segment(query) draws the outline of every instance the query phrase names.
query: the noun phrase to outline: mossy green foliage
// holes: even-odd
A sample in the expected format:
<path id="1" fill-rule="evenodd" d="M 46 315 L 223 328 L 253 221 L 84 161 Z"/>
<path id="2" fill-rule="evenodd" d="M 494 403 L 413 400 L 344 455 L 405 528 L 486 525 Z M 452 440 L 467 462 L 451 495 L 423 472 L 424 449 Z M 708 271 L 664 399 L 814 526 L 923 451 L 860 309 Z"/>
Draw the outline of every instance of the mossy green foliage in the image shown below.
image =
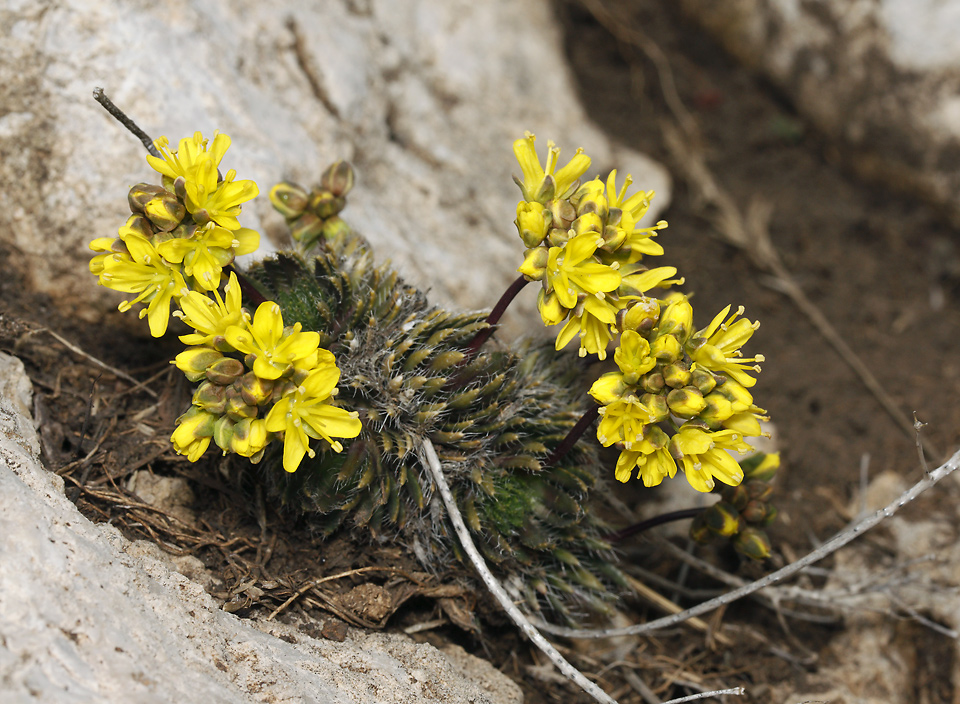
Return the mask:
<path id="1" fill-rule="evenodd" d="M 257 473 L 288 506 L 305 512 L 328 533 L 345 525 L 377 536 L 391 532 L 409 543 L 427 568 L 441 570 L 462 553 L 421 459 L 422 440 L 432 440 L 473 537 L 489 561 L 523 591 L 532 608 L 545 603 L 569 618 L 581 607 L 606 611 L 622 581 L 609 546 L 601 537 L 609 531 L 591 509 L 590 494 L 602 472 L 593 440 L 586 437 L 554 467 L 544 463 L 589 406 L 575 357 L 555 352 L 550 345 L 527 344 L 514 351 L 494 348 L 469 357 L 468 344 L 486 325 L 487 312 L 453 313 L 429 305 L 423 293 L 406 283 L 388 266 L 376 266 L 368 245 L 358 236 L 345 236 L 314 249 L 310 257 L 282 254 L 255 267 L 248 275 L 281 307 L 285 320 L 295 320 L 323 335 L 322 345 L 333 352 L 342 371 L 338 405 L 359 412 L 365 430 L 340 453 L 319 449 L 315 458 L 305 458 L 295 474 L 283 472 L 278 451 L 269 449 Z"/>

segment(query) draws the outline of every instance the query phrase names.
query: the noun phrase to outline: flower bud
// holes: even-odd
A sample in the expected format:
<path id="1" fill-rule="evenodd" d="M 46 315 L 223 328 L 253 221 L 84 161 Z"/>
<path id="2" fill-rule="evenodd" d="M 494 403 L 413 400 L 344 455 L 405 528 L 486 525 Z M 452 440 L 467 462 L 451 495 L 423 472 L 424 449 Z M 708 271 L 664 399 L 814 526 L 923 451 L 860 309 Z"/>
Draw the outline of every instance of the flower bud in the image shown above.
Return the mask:
<path id="1" fill-rule="evenodd" d="M 676 337 L 670 334 L 664 334 L 656 338 L 651 344 L 651 355 L 663 362 L 668 363 L 672 363 L 681 357 L 682 353 L 682 346 Z"/>
<path id="2" fill-rule="evenodd" d="M 773 487 L 769 483 L 753 479 L 743 484 L 745 485 L 751 500 L 765 501 L 769 498 L 773 491 Z"/>
<path id="3" fill-rule="evenodd" d="M 162 194 L 168 192 L 163 187 L 155 185 L 143 183 L 139 183 L 132 187 L 128 193 L 128 203 L 132 213 L 143 213 L 147 203 Z"/>
<path id="4" fill-rule="evenodd" d="M 748 558 L 759 561 L 768 558 L 771 554 L 771 548 L 769 539 L 765 532 L 759 529 L 751 527 L 747 527 L 734 537 L 733 542 L 733 546 L 738 553 Z"/>
<path id="5" fill-rule="evenodd" d="M 612 253 L 617 251 L 622 246 L 626 239 L 627 235 L 626 231 L 608 223 L 603 229 L 601 236 L 603 241 L 599 248 L 607 252 Z"/>
<path id="6" fill-rule="evenodd" d="M 728 399 L 718 393 L 714 392 L 705 396 L 706 406 L 700 417 L 709 424 L 715 426 L 730 418 L 733 414 L 732 405 Z"/>
<path id="7" fill-rule="evenodd" d="M 693 313 L 691 305 L 686 296 L 675 296 L 662 311 L 659 326 L 661 336 L 668 333 L 675 335 L 681 343 L 685 342 L 692 330 Z"/>
<path id="8" fill-rule="evenodd" d="M 253 406 L 264 405 L 272 396 L 275 384 L 274 380 L 267 380 L 259 378 L 251 371 L 243 375 L 240 380 L 240 390 L 241 396 L 246 404 Z"/>
<path id="9" fill-rule="evenodd" d="M 323 221 L 323 225 L 321 235 L 326 241 L 338 241 L 351 232 L 350 226 L 338 216 L 333 216 Z"/>
<path id="10" fill-rule="evenodd" d="M 130 234 L 137 235 L 149 240 L 154 236 L 154 230 L 148 219 L 141 214 L 134 214 L 129 217 L 124 225 L 119 228 L 118 234 L 121 242 L 126 235 Z M 112 251 L 120 251 L 115 247 L 111 247 Z M 126 246 L 122 250 L 126 252 Z"/>
<path id="11" fill-rule="evenodd" d="M 773 478 L 780 465 L 780 458 L 779 453 L 758 453 L 744 460 L 741 464 L 744 471 L 744 481 L 753 480 L 768 482 Z"/>
<path id="12" fill-rule="evenodd" d="M 732 505 L 722 500 L 706 509 L 703 513 L 705 525 L 716 535 L 723 537 L 729 537 L 735 535 L 743 528 L 743 522 L 738 512 Z"/>
<path id="13" fill-rule="evenodd" d="M 171 441 L 176 451 L 180 454 L 186 455 L 191 462 L 197 461 L 209 445 L 214 426 L 215 416 L 193 405 L 188 411 L 177 419 L 177 427 L 171 436 Z"/>
<path id="14" fill-rule="evenodd" d="M 670 411 L 667 400 L 663 395 L 646 393 L 642 395 L 640 399 L 641 404 L 646 408 L 651 415 L 651 423 L 657 423 L 663 421 L 670 415 Z"/>
<path id="15" fill-rule="evenodd" d="M 527 248 L 537 247 L 542 243 L 548 232 L 552 218 L 549 210 L 546 210 L 542 204 L 535 202 L 520 201 L 517 206 L 515 223 L 521 238 Z"/>
<path id="16" fill-rule="evenodd" d="M 353 166 L 349 162 L 342 160 L 338 160 L 329 166 L 323 173 L 321 177 L 321 186 L 328 190 L 336 196 L 341 197 L 346 196 L 353 188 L 355 177 Z"/>
<path id="17" fill-rule="evenodd" d="M 748 502 L 746 506 L 742 509 L 741 514 L 745 521 L 752 523 L 761 523 L 765 518 L 767 514 L 767 505 L 761 501 L 753 500 Z"/>
<path id="18" fill-rule="evenodd" d="M 221 416 L 215 423 L 213 429 L 213 440 L 218 447 L 226 453 L 230 450 L 233 433 L 233 428 L 237 422 L 226 416 Z"/>
<path id="19" fill-rule="evenodd" d="M 269 199 L 274 208 L 287 220 L 292 220 L 302 215 L 308 205 L 308 193 L 297 184 L 282 182 L 275 185 L 269 192 Z"/>
<path id="20" fill-rule="evenodd" d="M 230 446 L 231 451 L 245 457 L 250 457 L 261 451 L 267 445 L 267 433 L 265 421 L 261 419 L 245 418 L 234 425 Z"/>
<path id="21" fill-rule="evenodd" d="M 191 406 L 191 408 L 177 419 L 178 432 L 187 433 L 194 437 L 210 437 L 213 432 L 213 428 L 216 418 L 213 414 L 207 412 L 196 406 Z"/>
<path id="22" fill-rule="evenodd" d="M 698 415 L 706 406 L 706 402 L 700 392 L 694 387 L 687 386 L 681 389 L 675 389 L 669 392 L 667 396 L 667 403 L 671 411 L 676 415 L 683 417 L 692 417 Z"/>
<path id="23" fill-rule="evenodd" d="M 566 318 L 568 311 L 561 305 L 554 292 L 546 293 L 541 289 L 538 296 L 538 308 L 545 325 L 555 325 L 560 323 Z"/>
<path id="24" fill-rule="evenodd" d="M 640 388 L 649 393 L 653 394 L 657 394 L 665 387 L 665 381 L 663 375 L 658 371 L 654 370 L 641 377 L 639 383 Z"/>
<path id="25" fill-rule="evenodd" d="M 550 247 L 564 247 L 571 237 L 571 231 L 568 229 L 564 229 L 556 227 L 552 227 L 548 233 L 546 243 Z"/>
<path id="26" fill-rule="evenodd" d="M 343 210 L 346 205 L 346 200 L 342 196 L 338 196 L 325 189 L 315 189 L 310 195 L 308 206 L 308 210 L 322 219 L 325 219 L 336 215 Z"/>
<path id="27" fill-rule="evenodd" d="M 254 418 L 258 415 L 258 410 L 257 406 L 246 403 L 243 398 L 241 392 L 237 390 L 235 386 L 229 386 L 226 391 L 226 395 L 225 413 L 235 421 L 239 421 L 248 418 Z"/>
<path id="28" fill-rule="evenodd" d="M 742 385 L 731 378 L 727 377 L 723 379 L 723 383 L 718 383 L 713 393 L 717 393 L 730 401 L 733 413 L 739 413 L 751 410 L 753 407 L 753 398 L 749 391 Z"/>
<path id="29" fill-rule="evenodd" d="M 660 313 L 660 308 L 657 300 L 649 297 L 643 297 L 633 303 L 628 307 L 618 312 L 617 323 L 618 330 L 635 330 L 643 334 L 650 332 L 656 326 Z"/>
<path id="30" fill-rule="evenodd" d="M 575 235 L 579 235 L 590 232 L 600 234 L 603 230 L 603 222 L 600 216 L 594 212 L 586 212 L 575 220 L 572 225 Z"/>
<path id="31" fill-rule="evenodd" d="M 156 228 L 162 232 L 168 232 L 177 227 L 186 215 L 186 208 L 176 197 L 173 193 L 165 191 L 149 201 L 144 205 L 144 214 Z"/>
<path id="32" fill-rule="evenodd" d="M 223 358 L 221 353 L 209 347 L 195 346 L 186 349 L 175 357 L 174 363 L 185 375 L 192 382 L 197 382 L 205 378 L 205 371 L 210 365 Z"/>
<path id="33" fill-rule="evenodd" d="M 688 385 L 691 378 L 691 373 L 689 370 L 689 365 L 682 361 L 678 361 L 664 366 L 662 372 L 665 384 L 671 388 L 678 389 Z"/>
<path id="34" fill-rule="evenodd" d="M 310 245 L 320 237 L 323 231 L 324 221 L 314 213 L 310 212 L 305 212 L 290 223 L 291 236 L 295 240 L 302 243 L 306 246 Z"/>
<path id="35" fill-rule="evenodd" d="M 195 392 L 192 400 L 193 404 L 211 413 L 218 415 L 223 414 L 226 404 L 226 387 L 215 384 L 209 381 L 204 381 Z"/>
<path id="36" fill-rule="evenodd" d="M 732 504 L 738 511 L 742 511 L 750 499 L 745 486 L 742 483 L 734 487 L 728 486 L 724 486 L 721 491 L 724 500 Z"/>
<path id="37" fill-rule="evenodd" d="M 709 394 L 716 386 L 716 380 L 713 374 L 708 371 L 701 368 L 697 368 L 691 372 L 690 384 L 696 387 L 705 395 Z"/>
<path id="38" fill-rule="evenodd" d="M 690 526 L 689 535 L 691 539 L 700 544 L 705 544 L 710 542 L 714 535 L 707 524 L 705 518 L 705 511 L 696 515 Z"/>
<path id="39" fill-rule="evenodd" d="M 548 261 L 548 249 L 545 247 L 534 247 L 526 251 L 523 263 L 517 270 L 529 281 L 538 281 L 544 278 Z"/>
<path id="40" fill-rule="evenodd" d="M 553 200 L 549 205 L 550 219 L 554 228 L 558 228 L 566 232 L 571 226 L 577 215 L 576 211 L 569 201 L 565 200 Z"/>
<path id="41" fill-rule="evenodd" d="M 207 379 L 216 384 L 224 386 L 230 385 L 240 377 L 244 373 L 245 369 L 243 363 L 236 359 L 229 357 L 222 357 L 206 367 L 205 371 Z"/>

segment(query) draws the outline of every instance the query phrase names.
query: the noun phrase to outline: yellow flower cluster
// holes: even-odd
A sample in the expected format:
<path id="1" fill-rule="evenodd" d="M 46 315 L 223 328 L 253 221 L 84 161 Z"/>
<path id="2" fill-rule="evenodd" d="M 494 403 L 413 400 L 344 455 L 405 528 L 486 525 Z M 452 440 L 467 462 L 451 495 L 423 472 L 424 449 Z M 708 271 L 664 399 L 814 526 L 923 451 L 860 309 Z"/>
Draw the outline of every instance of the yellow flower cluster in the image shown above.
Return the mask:
<path id="1" fill-rule="evenodd" d="M 217 133 L 209 144 L 198 131 L 171 152 L 164 136 L 154 142 L 162 157 L 147 156 L 148 163 L 162 176 L 162 185 L 137 184 L 127 196 L 133 214 L 119 230 L 119 238 L 98 238 L 89 247 L 99 254 L 90 261 L 90 269 L 106 287 L 137 296 L 119 305 L 124 312 L 137 303 L 147 304 L 140 315 L 148 318 L 151 334 L 160 338 L 167 330 L 172 302 L 180 306 L 174 313 L 195 331 L 179 338 L 189 347 L 173 361 L 197 387 L 190 409 L 179 418 L 171 440 L 177 452 L 196 462 L 213 441 L 224 453 L 234 453 L 258 462 L 270 441 L 282 440 L 284 470 L 295 472 L 305 455 L 314 456 L 309 439 L 322 439 L 338 453 L 343 447 L 335 438 L 355 438 L 363 428 L 356 412 L 349 412 L 332 404 L 340 374 L 332 353 L 319 347 L 319 333 L 302 331 L 300 323 L 285 327 L 278 304 L 268 301 L 262 302 L 252 317 L 241 306 L 241 290 L 236 274 L 231 272 L 222 297 L 219 291 L 224 270 L 237 256 L 255 251 L 259 245 L 259 234 L 238 224 L 241 204 L 259 195 L 254 181 L 236 181 L 234 169 L 221 178 L 218 166 L 230 145 L 230 137 Z"/>
<path id="2" fill-rule="evenodd" d="M 728 317 L 729 305 L 704 330 L 692 332 L 693 311 L 687 298 L 678 294 L 662 300 L 646 295 L 650 290 L 682 283 L 673 267 L 648 268 L 640 263 L 644 256 L 662 255 L 664 249 L 653 239 L 666 222 L 649 227 L 637 226 L 649 207 L 652 191 L 629 194 L 630 176 L 618 190 L 614 170 L 604 182 L 597 178 L 581 186 L 580 179 L 590 167 L 590 159 L 579 149 L 569 163 L 557 170 L 559 149 L 550 141 L 545 166 L 537 158 L 532 133 L 512 145 L 524 177 L 516 180 L 522 191 L 515 224 L 527 250 L 519 271 L 528 280 L 542 282 L 537 305 L 545 325 L 564 324 L 555 341 L 558 350 L 579 335 L 581 356 L 591 353 L 605 360 L 607 347 L 617 334 L 621 335 L 614 357 L 620 371 L 604 374 L 589 390 L 601 407 L 597 435 L 602 444 L 621 448 L 615 477 L 626 482 L 636 468 L 646 487 L 676 475 L 679 463 L 691 485 L 703 492 L 712 490 L 716 481 L 738 486 L 744 473 L 728 451 L 748 452 L 752 449 L 743 438 L 763 434 L 759 422 L 766 419 L 747 389 L 756 383 L 751 375 L 763 357 L 743 358 L 740 349 L 759 324 L 738 318 L 743 308 Z"/>
<path id="3" fill-rule="evenodd" d="M 258 463 L 270 441 L 283 441 L 283 468 L 290 473 L 296 470 L 305 455 L 316 456 L 309 439 L 322 439 L 336 452 L 342 451 L 342 444 L 333 438 L 355 438 L 363 428 L 356 412 L 349 412 L 332 404 L 340 374 L 332 353 L 319 347 L 319 333 L 302 330 L 300 323 L 285 327 L 279 306 L 270 300 L 261 303 L 252 317 L 241 307 L 240 287 L 236 275 L 231 272 L 225 299 L 214 291 L 215 301 L 200 292 L 186 293 L 180 301 L 182 312 L 178 315 L 196 331 L 179 339 L 190 346 L 173 361 L 191 382 L 200 382 L 189 409 L 180 419 L 171 439 L 177 452 L 195 462 L 213 442 L 225 453 L 236 453 Z"/>
<path id="4" fill-rule="evenodd" d="M 611 172 L 605 184 L 597 178 L 580 187 L 580 179 L 590 166 L 590 159 L 579 150 L 567 165 L 557 170 L 559 149 L 550 141 L 545 168 L 541 166 L 534 147 L 535 136 L 528 134 L 513 144 L 524 178 L 517 180 L 524 198 L 518 205 L 515 223 L 526 248 L 524 260 L 518 271 L 528 280 L 542 282 L 537 305 L 544 323 L 551 326 L 566 323 L 557 336 L 556 346 L 559 350 L 579 335 L 581 356 L 591 353 L 605 359 L 607 346 L 614 337 L 617 314 L 652 288 L 669 286 L 683 281 L 673 278 L 677 270 L 671 266 L 649 269 L 640 263 L 644 255 L 660 255 L 664 250 L 651 238 L 667 224 L 662 221 L 651 227 L 639 228 L 638 223 L 648 208 L 654 192 L 641 192 L 627 196 L 631 180 L 628 175 L 621 190 L 616 188 L 616 172 Z"/>
<path id="5" fill-rule="evenodd" d="M 597 437 L 604 446 L 616 445 L 622 449 L 616 468 L 616 479 L 626 482 L 636 468 L 646 487 L 653 486 L 676 473 L 679 463 L 692 487 L 704 493 L 713 489 L 716 480 L 735 487 L 743 480 L 743 471 L 728 451 L 747 453 L 752 449 L 743 438 L 762 435 L 760 420 L 766 420 L 765 411 L 755 405 L 748 389 L 756 383 L 749 371 L 758 371 L 763 357 L 743 358 L 739 348 L 751 337 L 758 324 L 738 317 L 743 309 L 728 317 L 729 305 L 705 328 L 692 333 L 693 310 L 687 298 L 677 294 L 662 303 L 649 297 L 629 306 L 619 320 L 623 330 L 614 358 L 620 370 L 602 375 L 593 385 L 589 392 L 601 406 Z"/>
<path id="6" fill-rule="evenodd" d="M 139 184 L 130 189 L 128 200 L 132 214 L 120 229 L 117 238 L 99 238 L 90 243 L 90 248 L 99 254 L 90 261 L 90 271 L 97 276 L 99 285 L 137 296 L 120 304 L 120 311 L 127 311 L 136 303 L 146 304 L 139 317 L 148 317 L 151 334 L 158 338 L 166 332 L 172 302 L 178 300 L 185 291 L 215 291 L 220 284 L 222 271 L 237 256 L 255 251 L 259 245 L 259 234 L 253 230 L 240 227 L 238 219 L 242 203 L 255 197 L 259 193 L 254 181 L 234 181 L 236 173 L 231 169 L 222 180 L 219 176 L 219 164 L 230 143 L 228 135 L 216 134 L 210 147 L 199 131 L 191 138 L 181 139 L 178 150 L 172 152 L 167 149 L 167 139 L 163 136 L 154 143 L 164 158 L 147 156 L 148 163 L 162 175 L 162 186 Z"/>

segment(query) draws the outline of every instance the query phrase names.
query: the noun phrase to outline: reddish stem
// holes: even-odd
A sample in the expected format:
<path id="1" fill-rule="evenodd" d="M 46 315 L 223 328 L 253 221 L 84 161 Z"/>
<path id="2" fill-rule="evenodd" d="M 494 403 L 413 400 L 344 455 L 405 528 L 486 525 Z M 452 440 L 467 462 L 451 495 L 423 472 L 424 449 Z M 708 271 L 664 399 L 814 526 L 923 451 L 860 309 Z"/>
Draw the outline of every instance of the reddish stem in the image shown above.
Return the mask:
<path id="1" fill-rule="evenodd" d="M 679 510 L 658 515 L 632 525 L 603 537 L 607 542 L 618 542 L 639 533 L 659 525 L 675 521 L 694 518 L 706 509 L 702 507 Z"/>
<path id="2" fill-rule="evenodd" d="M 554 451 L 542 465 L 546 468 L 553 467 L 557 463 L 568 453 L 583 434 L 593 423 L 597 418 L 599 414 L 599 406 L 592 406 L 580 419 Z"/>
<path id="3" fill-rule="evenodd" d="M 466 356 L 463 364 L 470 360 L 480 348 L 492 335 L 496 330 L 496 325 L 511 302 L 529 281 L 522 274 L 505 291 L 485 321 L 491 326 L 478 333 L 465 350 Z"/>

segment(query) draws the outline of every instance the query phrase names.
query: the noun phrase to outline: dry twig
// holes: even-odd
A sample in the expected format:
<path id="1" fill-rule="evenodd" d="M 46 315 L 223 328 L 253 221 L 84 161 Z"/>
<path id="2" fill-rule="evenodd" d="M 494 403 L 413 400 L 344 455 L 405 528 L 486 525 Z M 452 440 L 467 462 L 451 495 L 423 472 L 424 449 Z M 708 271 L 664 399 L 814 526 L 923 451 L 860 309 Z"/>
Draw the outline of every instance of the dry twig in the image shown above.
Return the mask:
<path id="1" fill-rule="evenodd" d="M 128 374 L 96 358 L 70 342 L 49 328 L 42 327 L 24 334 L 18 342 L 18 346 L 24 340 L 31 336 L 42 332 L 46 332 L 68 349 L 73 352 L 88 360 L 100 368 L 131 383 L 136 387 L 140 387 L 140 382 Z M 156 399 L 158 394 L 148 387 L 143 387 L 146 392 Z"/>
<path id="2" fill-rule="evenodd" d="M 451 521 L 463 547 L 485 584 L 513 621 L 521 630 L 554 664 L 565 676 L 574 682 L 597 701 L 606 704 L 617 704 L 614 700 L 588 679 L 562 656 L 533 626 L 515 605 L 502 586 L 490 571 L 476 547 L 464 522 L 443 473 L 442 467 L 432 443 L 427 438 L 422 447 L 426 462 L 436 484 Z"/>
<path id="3" fill-rule="evenodd" d="M 673 626 L 754 593 L 798 572 L 838 550 L 894 514 L 925 491 L 939 482 L 960 467 L 960 451 L 957 451 L 949 460 L 908 489 L 892 502 L 869 517 L 839 532 L 818 548 L 797 561 L 758 580 L 678 614 L 668 616 L 635 626 L 607 629 L 575 629 L 556 626 L 540 621 L 535 622 L 538 628 L 554 635 L 570 638 L 587 639 L 639 634 Z"/>

